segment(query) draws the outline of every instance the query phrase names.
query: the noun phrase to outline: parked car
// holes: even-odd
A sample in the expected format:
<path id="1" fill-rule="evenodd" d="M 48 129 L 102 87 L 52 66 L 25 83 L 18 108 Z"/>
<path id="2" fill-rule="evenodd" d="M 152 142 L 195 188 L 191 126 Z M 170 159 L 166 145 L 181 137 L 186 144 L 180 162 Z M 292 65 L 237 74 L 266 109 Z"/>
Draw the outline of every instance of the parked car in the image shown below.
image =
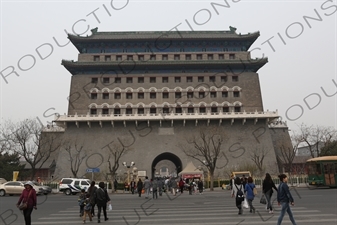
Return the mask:
<path id="1" fill-rule="evenodd" d="M 67 195 L 71 195 L 71 194 L 75 195 L 81 191 L 81 189 L 85 189 L 86 190 L 88 189 L 90 185 L 90 181 L 89 179 L 71 178 L 62 178 L 59 184 L 59 190 L 60 192 L 64 192 Z"/>
<path id="2" fill-rule="evenodd" d="M 25 181 L 10 181 L 3 184 L 0 184 L 0 196 L 4 196 L 7 194 L 11 196 L 14 195 L 20 195 L 24 189 L 24 184 L 27 182 Z M 41 194 L 43 193 L 38 186 L 34 185 L 33 187 L 35 190 L 37 195 Z"/>
<path id="3" fill-rule="evenodd" d="M 40 192 L 41 192 L 45 195 L 46 195 L 52 192 L 52 188 L 48 186 L 44 186 L 35 181 L 33 181 L 34 185 L 38 187 Z"/>
<path id="4" fill-rule="evenodd" d="M 0 184 L 6 183 L 8 181 L 6 179 L 2 178 L 0 178 Z"/>

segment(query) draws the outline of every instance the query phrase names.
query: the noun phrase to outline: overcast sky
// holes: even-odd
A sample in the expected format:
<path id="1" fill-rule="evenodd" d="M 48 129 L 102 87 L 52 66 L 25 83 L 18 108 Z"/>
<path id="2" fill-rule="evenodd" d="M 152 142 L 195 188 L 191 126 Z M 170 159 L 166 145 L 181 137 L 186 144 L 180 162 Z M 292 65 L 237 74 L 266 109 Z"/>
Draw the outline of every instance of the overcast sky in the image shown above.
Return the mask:
<path id="1" fill-rule="evenodd" d="M 98 31 L 168 31 L 175 27 L 180 30 L 229 30 L 229 26 L 237 27 L 237 33 L 245 34 L 251 32 L 260 31 L 260 36 L 251 48 L 253 57 L 268 57 L 269 62 L 258 71 L 262 90 L 264 109 L 273 111 L 278 110 L 279 114 L 292 130 L 302 123 L 309 125 L 319 125 L 337 127 L 337 79 L 336 74 L 337 12 L 337 1 L 328 0 L 320 1 L 276 1 L 270 0 L 186 1 L 160 0 L 146 1 L 136 0 L 104 1 L 51 1 L 1 0 L 0 38 L 0 89 L 0 110 L 1 122 L 6 119 L 17 121 L 27 118 L 37 117 L 44 123 L 53 119 L 52 113 L 67 113 L 67 98 L 69 91 L 71 74 L 61 64 L 61 59 L 77 60 L 78 52 L 73 45 L 68 43 L 66 32 L 87 35 L 91 35 L 90 29 L 98 27 Z M 13 67 L 19 76 L 12 73 Z"/>

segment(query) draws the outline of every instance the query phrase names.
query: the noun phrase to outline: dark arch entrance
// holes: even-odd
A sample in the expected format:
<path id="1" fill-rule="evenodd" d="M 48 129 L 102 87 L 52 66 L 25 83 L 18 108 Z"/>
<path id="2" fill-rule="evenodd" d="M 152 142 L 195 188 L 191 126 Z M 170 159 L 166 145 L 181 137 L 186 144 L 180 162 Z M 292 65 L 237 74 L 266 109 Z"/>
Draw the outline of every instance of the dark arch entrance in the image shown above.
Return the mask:
<path id="1" fill-rule="evenodd" d="M 155 176 L 155 168 L 158 163 L 163 160 L 167 160 L 171 161 L 175 165 L 177 172 L 177 174 L 182 171 L 182 163 L 179 157 L 171 153 L 167 152 L 159 155 L 153 160 L 151 167 L 151 177 L 154 178 Z"/>

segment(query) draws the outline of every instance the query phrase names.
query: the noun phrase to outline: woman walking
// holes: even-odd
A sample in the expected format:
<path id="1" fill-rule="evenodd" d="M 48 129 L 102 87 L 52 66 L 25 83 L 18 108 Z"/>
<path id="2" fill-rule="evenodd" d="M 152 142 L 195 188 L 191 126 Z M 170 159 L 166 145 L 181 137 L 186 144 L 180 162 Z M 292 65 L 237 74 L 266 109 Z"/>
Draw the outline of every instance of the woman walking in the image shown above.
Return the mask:
<path id="1" fill-rule="evenodd" d="M 252 177 L 248 177 L 247 183 L 245 187 L 246 194 L 246 198 L 248 202 L 248 204 L 250 208 L 250 213 L 255 213 L 255 207 L 253 207 L 252 203 L 254 199 L 254 193 L 253 189 L 255 188 L 255 183 L 254 185 Z"/>
<path id="2" fill-rule="evenodd" d="M 244 187 L 242 183 L 240 178 L 238 177 L 236 177 L 234 181 L 234 185 L 232 191 L 232 198 L 235 197 L 235 202 L 236 206 L 239 210 L 238 215 L 242 214 L 242 203 L 244 200 L 244 196 L 243 191 L 244 193 Z"/>
<path id="3" fill-rule="evenodd" d="M 288 179 L 286 175 L 284 174 L 279 175 L 279 176 L 281 183 L 280 183 L 278 191 L 277 196 L 278 205 L 281 205 L 282 207 L 280 215 L 278 219 L 277 225 L 281 225 L 281 223 L 286 212 L 288 213 L 290 220 L 291 221 L 293 225 L 297 225 L 293 217 L 293 216 L 289 203 L 289 201 L 291 205 L 294 206 L 294 201 L 292 196 L 289 190 L 289 188 L 287 184 Z"/>
<path id="4" fill-rule="evenodd" d="M 267 210 L 269 210 L 269 213 L 273 214 L 273 208 L 271 203 L 271 199 L 273 192 L 273 188 L 277 191 L 278 191 L 269 173 L 266 173 L 266 175 L 262 185 L 262 191 L 266 198 L 267 202 Z"/>
<path id="5" fill-rule="evenodd" d="M 30 181 L 29 181 L 24 184 L 25 189 L 23 190 L 21 195 L 16 205 L 19 209 L 20 204 L 27 204 L 27 207 L 23 209 L 22 208 L 25 222 L 25 225 L 31 225 L 31 214 L 34 208 L 35 210 L 37 209 L 36 204 L 37 204 L 36 193 L 35 189 L 33 187 L 34 184 Z"/>

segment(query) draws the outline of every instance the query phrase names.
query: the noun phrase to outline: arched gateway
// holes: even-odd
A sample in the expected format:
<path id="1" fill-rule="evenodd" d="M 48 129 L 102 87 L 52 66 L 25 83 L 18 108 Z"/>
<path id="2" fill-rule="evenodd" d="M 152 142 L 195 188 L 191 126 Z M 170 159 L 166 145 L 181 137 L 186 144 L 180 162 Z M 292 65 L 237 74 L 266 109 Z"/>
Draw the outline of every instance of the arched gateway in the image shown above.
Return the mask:
<path id="1" fill-rule="evenodd" d="M 159 155 L 155 158 L 154 159 L 151 166 L 151 177 L 154 178 L 157 170 L 156 168 L 157 164 L 164 160 L 166 160 L 170 161 L 174 164 L 176 172 L 176 174 L 177 174 L 182 171 L 182 163 L 179 157 L 171 153 L 167 152 L 166 152 Z"/>

